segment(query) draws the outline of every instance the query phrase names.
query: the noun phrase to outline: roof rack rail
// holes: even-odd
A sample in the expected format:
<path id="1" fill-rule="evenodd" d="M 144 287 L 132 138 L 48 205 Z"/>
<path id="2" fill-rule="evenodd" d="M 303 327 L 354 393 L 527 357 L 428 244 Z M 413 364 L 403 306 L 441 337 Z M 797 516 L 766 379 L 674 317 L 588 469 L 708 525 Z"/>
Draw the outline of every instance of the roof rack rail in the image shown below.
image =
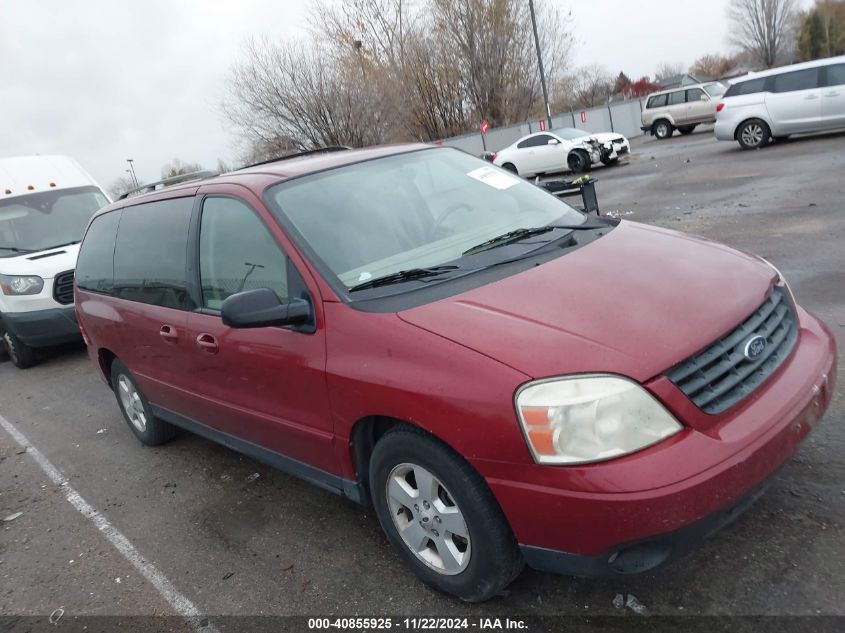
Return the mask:
<path id="1" fill-rule="evenodd" d="M 351 150 L 352 148 L 348 146 L 338 145 L 334 146 L 330 146 L 309 150 L 302 151 L 254 163 L 243 167 L 243 169 L 269 164 L 289 159 L 322 153 L 328 153 Z"/>
<path id="2" fill-rule="evenodd" d="M 158 189 L 177 184 L 197 180 L 202 180 L 220 175 L 217 172 L 208 170 L 202 170 L 179 175 L 154 182 L 145 184 L 130 190 L 120 195 L 117 200 L 122 200 L 137 194 L 148 193 Z"/>

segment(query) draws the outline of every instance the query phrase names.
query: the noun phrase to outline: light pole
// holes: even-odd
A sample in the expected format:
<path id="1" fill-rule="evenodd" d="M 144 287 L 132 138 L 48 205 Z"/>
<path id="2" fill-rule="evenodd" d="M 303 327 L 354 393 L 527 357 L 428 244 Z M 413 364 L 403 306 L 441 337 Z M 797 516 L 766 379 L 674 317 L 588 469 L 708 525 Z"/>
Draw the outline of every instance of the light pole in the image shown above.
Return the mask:
<path id="1" fill-rule="evenodd" d="M 129 172 L 132 178 L 135 187 L 139 187 L 137 177 L 135 173 L 133 162 L 133 159 L 129 158 L 131 159 L 126 159 L 126 163 L 127 161 L 129 165 Z"/>
<path id="2" fill-rule="evenodd" d="M 547 122 L 546 120 L 547 127 L 550 131 L 552 125 L 549 99 L 543 64 L 540 44 L 538 34 L 533 0 L 528 0 L 530 13 L 537 56 L 537 60 L 544 100 Z"/>

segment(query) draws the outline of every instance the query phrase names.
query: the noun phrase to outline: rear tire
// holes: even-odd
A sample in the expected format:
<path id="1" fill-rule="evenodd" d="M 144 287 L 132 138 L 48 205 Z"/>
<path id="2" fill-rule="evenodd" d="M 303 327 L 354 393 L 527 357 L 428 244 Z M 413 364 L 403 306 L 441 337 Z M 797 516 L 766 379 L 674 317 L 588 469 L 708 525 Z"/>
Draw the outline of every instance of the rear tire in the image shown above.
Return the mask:
<path id="1" fill-rule="evenodd" d="M 469 602 L 481 602 L 498 594 L 519 575 L 524 563 L 516 541 L 500 507 L 481 475 L 454 451 L 426 433 L 414 427 L 402 426 L 389 431 L 376 444 L 369 465 L 371 493 L 376 514 L 388 540 L 403 560 L 424 583 Z"/>
<path id="2" fill-rule="evenodd" d="M 590 159 L 586 152 L 582 150 L 574 150 L 567 156 L 567 164 L 571 173 L 579 174 L 588 170 L 590 165 Z"/>
<path id="3" fill-rule="evenodd" d="M 513 173 L 518 175 L 518 171 L 516 167 L 513 163 L 507 162 L 502 165 L 503 168 Z"/>
<path id="4" fill-rule="evenodd" d="M 19 369 L 26 369 L 31 367 L 36 364 L 37 358 L 35 349 L 25 344 L 17 337 L 7 331 L 3 331 L 3 346 L 11 362 Z"/>
<path id="5" fill-rule="evenodd" d="M 658 140 L 663 140 L 672 136 L 674 129 L 672 125 L 666 120 L 661 119 L 654 123 L 652 129 L 652 133 Z"/>
<path id="6" fill-rule="evenodd" d="M 744 150 L 751 150 L 763 148 L 770 143 L 771 133 L 769 126 L 763 121 L 759 119 L 751 119 L 741 124 L 736 133 L 736 139 L 740 146 Z"/>
<path id="7" fill-rule="evenodd" d="M 678 129 L 682 135 L 688 135 L 692 133 L 694 133 L 693 132 L 697 126 L 695 125 L 689 125 L 687 126 L 683 126 L 678 128 Z"/>
<path id="8" fill-rule="evenodd" d="M 148 401 L 139 388 L 134 378 L 124 364 L 116 359 L 112 362 L 111 371 L 111 384 L 124 419 L 135 436 L 145 445 L 152 446 L 163 444 L 173 438 L 178 431 L 175 427 L 154 417 Z"/>

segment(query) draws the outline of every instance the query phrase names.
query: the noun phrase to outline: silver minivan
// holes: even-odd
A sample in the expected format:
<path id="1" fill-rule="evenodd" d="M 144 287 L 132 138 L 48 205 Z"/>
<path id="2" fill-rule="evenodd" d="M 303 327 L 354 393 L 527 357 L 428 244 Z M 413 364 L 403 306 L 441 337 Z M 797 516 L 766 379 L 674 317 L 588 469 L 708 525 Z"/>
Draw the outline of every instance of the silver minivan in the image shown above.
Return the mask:
<path id="1" fill-rule="evenodd" d="M 774 140 L 782 139 L 794 134 L 817 132 L 845 128 L 845 55 L 760 72 L 743 78 L 732 84 L 717 107 L 715 134 L 718 140 L 737 141 L 744 150 L 762 148 Z"/>

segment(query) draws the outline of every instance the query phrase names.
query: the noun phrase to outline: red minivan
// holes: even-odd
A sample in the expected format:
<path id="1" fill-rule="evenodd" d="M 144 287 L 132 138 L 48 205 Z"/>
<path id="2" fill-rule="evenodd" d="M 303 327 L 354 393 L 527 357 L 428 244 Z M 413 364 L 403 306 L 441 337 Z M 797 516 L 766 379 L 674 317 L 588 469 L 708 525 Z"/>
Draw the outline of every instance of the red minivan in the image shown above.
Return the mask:
<path id="1" fill-rule="evenodd" d="M 146 445 L 162 444 L 182 427 L 361 503 L 372 504 L 391 545 L 423 581 L 471 602 L 485 600 L 503 589 L 527 564 L 533 568 L 583 576 L 641 573 L 676 557 L 744 510 L 818 422 L 834 390 L 837 351 L 828 327 L 797 305 L 779 272 L 764 260 L 704 239 L 636 223 L 586 216 L 531 183 L 454 148 L 410 146 L 310 153 L 118 201 L 97 214 L 88 227 L 76 270 L 76 306 L 90 356 L 114 391 L 130 430 Z"/>

